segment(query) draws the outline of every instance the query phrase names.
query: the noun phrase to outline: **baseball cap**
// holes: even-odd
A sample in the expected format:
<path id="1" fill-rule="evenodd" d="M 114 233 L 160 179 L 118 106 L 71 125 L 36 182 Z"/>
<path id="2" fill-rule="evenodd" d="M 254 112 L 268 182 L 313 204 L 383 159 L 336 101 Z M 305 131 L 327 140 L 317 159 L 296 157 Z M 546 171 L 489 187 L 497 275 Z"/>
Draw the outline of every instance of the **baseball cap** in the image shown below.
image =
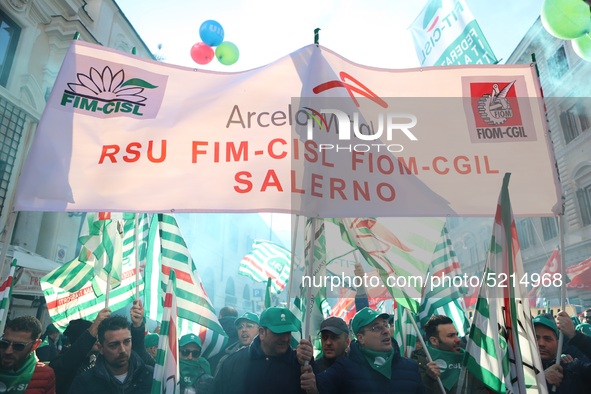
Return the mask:
<path id="1" fill-rule="evenodd" d="M 582 332 L 584 334 L 591 336 L 591 324 L 587 323 L 582 323 L 576 326 L 576 331 Z"/>
<path id="2" fill-rule="evenodd" d="M 366 307 L 355 314 L 351 322 L 352 329 L 354 334 L 357 334 L 360 329 L 365 326 L 370 324 L 378 318 L 382 318 L 389 322 L 390 315 L 386 313 L 381 313 L 370 308 Z"/>
<path id="3" fill-rule="evenodd" d="M 558 330 L 556 324 L 554 320 L 542 315 L 539 315 L 534 318 L 532 322 L 533 322 L 534 326 L 537 324 L 542 325 L 546 327 L 551 329 L 556 335 L 558 338 Z"/>
<path id="4" fill-rule="evenodd" d="M 245 313 L 236 319 L 234 323 L 237 327 L 241 322 L 241 321 L 246 320 L 254 323 L 259 324 L 259 316 L 254 313 L 249 312 L 245 312 Z"/>
<path id="5" fill-rule="evenodd" d="M 45 334 L 59 333 L 60 331 L 56 328 L 54 324 L 53 323 L 48 325 L 45 332 L 47 333 Z"/>
<path id="6" fill-rule="evenodd" d="M 151 333 L 151 334 L 146 335 L 144 341 L 144 345 L 146 348 L 151 347 L 158 346 L 159 339 L 159 335 L 155 333 Z"/>
<path id="7" fill-rule="evenodd" d="M 200 348 L 202 348 L 202 343 L 200 337 L 194 334 L 187 334 L 183 336 L 182 336 L 179 341 L 179 346 L 183 346 L 187 345 L 191 343 L 195 343 Z"/>
<path id="8" fill-rule="evenodd" d="M 279 334 L 296 331 L 300 331 L 297 326 L 296 319 L 292 312 L 288 309 L 283 307 L 270 307 L 263 311 L 260 318 L 260 326 L 267 328 L 274 333 Z"/>
<path id="9" fill-rule="evenodd" d="M 342 319 L 338 317 L 330 317 L 324 320 L 323 320 L 320 326 L 320 332 L 325 331 L 329 331 L 337 335 L 344 333 L 348 333 L 348 328 L 346 322 Z"/>

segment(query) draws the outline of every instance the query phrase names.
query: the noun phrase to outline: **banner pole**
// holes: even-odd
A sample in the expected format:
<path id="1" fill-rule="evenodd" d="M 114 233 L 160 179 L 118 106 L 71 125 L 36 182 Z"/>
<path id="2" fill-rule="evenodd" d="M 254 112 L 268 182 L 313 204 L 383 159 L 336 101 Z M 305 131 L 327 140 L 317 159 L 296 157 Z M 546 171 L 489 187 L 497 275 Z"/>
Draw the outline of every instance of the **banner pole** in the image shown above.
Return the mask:
<path id="1" fill-rule="evenodd" d="M 290 309 L 291 305 L 291 293 L 295 261 L 295 250 L 297 242 L 298 227 L 299 221 L 299 215 L 295 215 L 295 227 L 291 239 L 292 240 L 291 247 L 291 256 L 290 271 L 288 285 L 287 308 Z"/>

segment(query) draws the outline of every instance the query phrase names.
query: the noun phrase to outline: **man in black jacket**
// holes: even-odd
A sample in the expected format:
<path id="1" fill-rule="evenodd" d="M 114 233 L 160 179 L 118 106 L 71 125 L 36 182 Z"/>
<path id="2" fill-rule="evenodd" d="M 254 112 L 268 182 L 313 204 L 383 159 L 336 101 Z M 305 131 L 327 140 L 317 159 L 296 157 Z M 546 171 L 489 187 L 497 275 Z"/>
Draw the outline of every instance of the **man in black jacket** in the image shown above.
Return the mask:
<path id="1" fill-rule="evenodd" d="M 362 393 L 403 393 L 414 394 L 425 393 L 425 388 L 423 384 L 417 363 L 401 356 L 399 348 L 396 341 L 392 339 L 389 329 L 389 315 L 385 313 L 380 313 L 369 308 L 364 308 L 357 313 L 350 323 L 356 339 L 351 342 L 348 357 L 338 357 L 333 365 L 316 376 L 317 387 L 319 392 L 323 394 Z M 311 349 L 309 341 L 302 341 L 301 345 L 306 342 Z"/>
<path id="2" fill-rule="evenodd" d="M 111 316 L 100 323 L 98 329 L 98 346 L 99 354 L 94 367 L 75 378 L 69 390 L 69 394 L 89 394 L 114 393 L 137 394 L 150 392 L 153 378 L 153 367 L 147 365 L 139 355 L 131 349 L 132 345 L 131 324 L 124 316 Z M 140 346 L 145 349 L 143 340 Z"/>
<path id="3" fill-rule="evenodd" d="M 259 334 L 248 347 L 245 347 L 230 355 L 223 363 L 213 382 L 213 392 L 217 394 L 243 393 L 272 394 L 280 393 L 285 394 L 302 393 L 300 379 L 301 369 L 296 357 L 296 351 L 290 347 L 291 333 L 298 330 L 295 316 L 286 308 L 273 307 L 265 309 L 260 317 Z"/>

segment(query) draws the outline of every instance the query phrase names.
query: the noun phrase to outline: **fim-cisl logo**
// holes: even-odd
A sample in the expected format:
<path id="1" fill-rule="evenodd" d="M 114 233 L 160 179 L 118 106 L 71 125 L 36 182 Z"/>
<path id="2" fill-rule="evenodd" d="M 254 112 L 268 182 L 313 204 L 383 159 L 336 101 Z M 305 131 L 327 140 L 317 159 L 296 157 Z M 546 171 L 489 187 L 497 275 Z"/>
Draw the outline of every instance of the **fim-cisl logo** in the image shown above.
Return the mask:
<path id="1" fill-rule="evenodd" d="M 167 77 L 139 70 L 141 77 L 137 76 L 126 78 L 126 72 L 122 68 L 114 72 L 112 67 L 107 65 L 100 71 L 94 67 L 90 67 L 87 73 L 78 72 L 76 76 L 77 82 L 68 82 L 60 101 L 60 106 L 64 108 L 72 108 L 78 113 L 83 113 L 101 118 L 119 116 L 127 116 L 137 118 L 153 118 L 158 112 L 162 99 Z"/>

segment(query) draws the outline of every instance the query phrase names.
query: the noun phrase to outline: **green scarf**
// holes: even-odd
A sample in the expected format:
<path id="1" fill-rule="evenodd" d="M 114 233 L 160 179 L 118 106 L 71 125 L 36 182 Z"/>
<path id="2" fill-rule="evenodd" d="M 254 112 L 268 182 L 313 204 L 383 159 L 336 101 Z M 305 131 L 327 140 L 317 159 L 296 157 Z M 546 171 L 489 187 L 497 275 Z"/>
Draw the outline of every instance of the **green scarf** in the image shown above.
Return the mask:
<path id="1" fill-rule="evenodd" d="M 389 379 L 391 379 L 391 369 L 392 360 L 394 353 L 394 349 L 389 352 L 379 352 L 370 350 L 363 347 L 359 346 L 359 348 L 372 368 L 383 375 Z"/>
<path id="2" fill-rule="evenodd" d="M 428 344 L 427 347 L 432 359 L 438 364 L 441 373 L 440 378 L 446 390 L 450 390 L 458 382 L 459 376 L 462 366 L 462 362 L 465 350 L 461 348 L 459 353 L 445 351 L 437 349 Z"/>
<path id="3" fill-rule="evenodd" d="M 197 358 L 199 359 L 179 359 L 179 367 L 181 378 L 181 386 L 184 388 L 193 386 L 197 380 L 201 375 L 206 374 L 210 375 L 211 371 L 210 366 L 207 360 L 202 357 Z"/>
<path id="4" fill-rule="evenodd" d="M 27 358 L 21 368 L 17 371 L 0 369 L 0 381 L 8 388 L 3 393 L 24 393 L 32 377 L 37 362 L 38 361 L 33 351 Z"/>

